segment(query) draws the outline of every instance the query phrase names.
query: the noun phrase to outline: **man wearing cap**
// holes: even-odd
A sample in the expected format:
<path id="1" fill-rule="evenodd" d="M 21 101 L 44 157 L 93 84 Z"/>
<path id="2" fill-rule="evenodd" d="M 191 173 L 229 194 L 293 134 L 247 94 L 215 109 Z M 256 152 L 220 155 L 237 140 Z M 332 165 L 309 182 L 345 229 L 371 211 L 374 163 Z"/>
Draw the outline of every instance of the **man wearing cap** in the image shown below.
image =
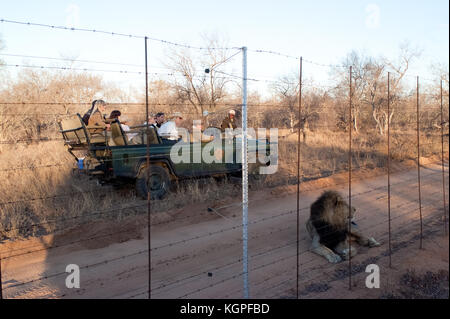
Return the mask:
<path id="1" fill-rule="evenodd" d="M 232 129 L 236 129 L 235 115 L 235 111 L 234 110 L 230 110 L 228 113 L 228 115 L 222 122 L 221 127 L 221 131 L 224 132 L 227 128 Z"/>
<path id="2" fill-rule="evenodd" d="M 163 138 L 169 140 L 173 141 L 177 141 L 179 139 L 179 135 L 177 127 L 178 127 L 182 124 L 183 120 L 183 118 L 179 112 L 175 112 L 172 120 L 165 123 L 161 125 L 161 126 L 158 130 L 159 135 Z"/>

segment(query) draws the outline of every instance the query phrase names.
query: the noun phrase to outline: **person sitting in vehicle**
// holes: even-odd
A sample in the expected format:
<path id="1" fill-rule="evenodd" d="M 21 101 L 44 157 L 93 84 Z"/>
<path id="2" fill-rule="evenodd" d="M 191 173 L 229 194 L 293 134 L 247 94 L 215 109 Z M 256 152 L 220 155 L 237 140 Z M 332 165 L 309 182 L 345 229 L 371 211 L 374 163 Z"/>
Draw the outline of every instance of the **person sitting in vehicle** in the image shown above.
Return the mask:
<path id="1" fill-rule="evenodd" d="M 183 121 L 183 118 L 179 112 L 175 112 L 172 120 L 162 124 L 158 131 L 159 135 L 163 138 L 167 140 L 174 141 L 178 141 L 179 139 L 178 126 L 179 128 Z"/>
<path id="2" fill-rule="evenodd" d="M 110 114 L 110 115 L 108 119 L 112 120 L 117 119 L 121 116 L 121 111 L 117 110 L 113 110 Z"/>
<path id="3" fill-rule="evenodd" d="M 148 116 L 148 117 L 147 121 L 144 122 L 142 126 L 145 127 L 145 125 L 150 124 L 148 125 L 152 126 L 156 127 L 156 119 L 155 121 L 156 115 L 155 117 L 154 113 L 150 113 Z"/>
<path id="4" fill-rule="evenodd" d="M 190 134 L 190 139 L 191 143 L 200 142 L 204 143 L 212 141 L 214 138 L 214 136 L 210 136 L 203 133 L 204 129 L 204 127 L 203 123 L 199 120 L 194 120 L 193 123 L 193 130 L 198 132 L 196 133 L 194 133 L 194 132 Z M 200 133 L 200 134 L 198 133 L 199 131 Z"/>
<path id="5" fill-rule="evenodd" d="M 131 141 L 134 137 L 138 135 L 138 133 L 130 133 L 130 128 L 128 124 L 129 124 L 129 119 L 126 115 L 122 115 L 118 117 L 121 125 L 122 131 L 126 134 L 128 142 L 129 141 Z"/>
<path id="6" fill-rule="evenodd" d="M 90 132 L 93 133 L 102 133 L 105 129 L 109 129 L 110 125 L 110 120 L 107 120 L 105 116 L 106 108 L 106 102 L 102 100 L 96 100 L 94 104 L 94 110 L 92 114 L 89 118 L 88 124 L 88 128 L 89 130 L 89 126 L 94 126 L 99 128 L 91 129 Z"/>
<path id="7" fill-rule="evenodd" d="M 125 132 L 130 131 L 130 127 L 125 123 L 128 123 L 129 121 L 128 117 L 125 115 L 122 116 L 121 111 L 117 110 L 113 110 L 110 115 L 108 119 L 112 121 L 116 119 L 120 122 L 122 130 Z"/>
<path id="8" fill-rule="evenodd" d="M 228 115 L 222 122 L 221 127 L 221 131 L 224 132 L 227 128 L 230 129 L 236 129 L 235 115 L 235 111 L 234 110 L 230 110 L 228 113 Z"/>
<path id="9" fill-rule="evenodd" d="M 165 114 L 163 112 L 159 112 L 155 115 L 154 119 L 155 123 L 155 125 L 158 129 L 162 127 L 161 126 L 164 124 L 165 118 Z"/>

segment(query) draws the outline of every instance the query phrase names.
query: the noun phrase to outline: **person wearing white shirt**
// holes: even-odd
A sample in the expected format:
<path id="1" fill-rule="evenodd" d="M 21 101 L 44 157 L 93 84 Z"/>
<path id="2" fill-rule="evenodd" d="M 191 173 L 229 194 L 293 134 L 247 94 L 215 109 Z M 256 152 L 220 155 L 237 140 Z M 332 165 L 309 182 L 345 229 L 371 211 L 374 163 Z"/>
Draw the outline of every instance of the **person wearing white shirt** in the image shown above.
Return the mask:
<path id="1" fill-rule="evenodd" d="M 158 130 L 158 134 L 163 138 L 174 141 L 176 141 L 179 139 L 179 135 L 177 127 L 179 127 L 183 121 L 183 118 L 180 113 L 176 112 L 173 117 L 173 120 L 167 122 L 161 125 L 161 126 Z"/>
<path id="2" fill-rule="evenodd" d="M 128 142 L 132 140 L 131 139 L 137 135 L 137 133 L 126 133 L 130 131 L 130 127 L 129 126 L 128 127 L 129 119 L 126 115 L 120 115 L 119 118 L 119 122 L 120 120 L 122 130 L 125 134 Z"/>

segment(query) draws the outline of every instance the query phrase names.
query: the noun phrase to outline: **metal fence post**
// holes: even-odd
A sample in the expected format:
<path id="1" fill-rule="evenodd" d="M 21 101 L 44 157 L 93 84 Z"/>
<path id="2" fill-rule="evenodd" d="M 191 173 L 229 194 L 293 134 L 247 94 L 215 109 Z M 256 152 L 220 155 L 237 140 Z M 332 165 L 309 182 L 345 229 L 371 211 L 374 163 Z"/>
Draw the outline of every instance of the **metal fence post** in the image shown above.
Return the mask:
<path id="1" fill-rule="evenodd" d="M 0 300 L 3 299 L 2 286 L 2 264 L 1 266 L 2 262 L 2 257 L 0 252 Z"/>
<path id="2" fill-rule="evenodd" d="M 151 208 L 151 196 L 149 184 L 150 172 L 150 134 L 149 115 L 148 92 L 148 73 L 147 42 L 148 38 L 145 36 L 145 81 L 146 95 L 145 93 L 146 101 L 146 136 L 146 156 L 147 174 L 146 178 L 147 184 L 147 208 L 148 230 L 148 268 L 149 266 L 148 275 L 148 299 L 151 299 L 151 220 L 150 216 Z"/>
<path id="3" fill-rule="evenodd" d="M 417 158 L 418 180 L 418 184 L 419 202 L 420 224 L 420 249 L 424 248 L 423 247 L 423 226 L 422 215 L 421 194 L 421 188 L 420 167 L 420 129 L 419 108 L 419 76 L 417 76 L 416 96 L 417 116 L 416 114 L 417 120 Z"/>
<path id="4" fill-rule="evenodd" d="M 391 187 L 390 180 L 390 159 L 391 155 L 390 150 L 390 72 L 388 72 L 387 85 L 388 90 L 387 103 L 387 142 L 388 154 L 387 158 L 388 174 L 388 235 L 389 257 L 389 266 L 391 269 L 392 265 L 392 261 L 391 236 L 391 190 L 390 185 Z"/>
<path id="5" fill-rule="evenodd" d="M 249 299 L 248 272 L 248 165 L 247 142 L 247 47 L 242 47 L 243 59 L 243 85 L 242 108 L 242 130 L 243 128 L 242 137 L 242 191 L 243 199 L 242 197 L 243 227 L 243 276 L 244 294 L 244 298 Z"/>
<path id="6" fill-rule="evenodd" d="M 299 205 L 300 183 L 300 167 L 301 153 L 300 149 L 301 145 L 300 139 L 301 131 L 301 125 L 302 117 L 301 119 L 302 112 L 301 114 L 302 90 L 302 57 L 300 57 L 299 81 L 299 108 L 298 136 L 298 140 L 297 173 L 297 223 L 296 252 L 297 256 L 296 287 L 296 298 L 299 299 Z"/>
<path id="7" fill-rule="evenodd" d="M 349 81 L 349 147 L 348 156 L 349 174 L 348 178 L 349 180 L 348 187 L 349 205 L 348 228 L 350 234 L 351 232 L 351 215 L 352 205 L 351 200 L 352 196 L 351 193 L 352 169 L 352 127 L 353 123 L 352 114 L 352 66 L 350 66 Z M 349 290 L 351 290 L 352 279 L 351 248 L 351 242 L 348 238 L 349 254 Z"/>
<path id="8" fill-rule="evenodd" d="M 444 229 L 445 235 L 448 235 L 447 222 L 446 209 L 446 205 L 445 184 L 445 179 L 444 158 L 444 130 L 443 109 L 443 96 L 442 79 L 440 82 L 440 99 L 441 131 L 441 151 L 442 171 L 443 193 L 444 217 Z"/>

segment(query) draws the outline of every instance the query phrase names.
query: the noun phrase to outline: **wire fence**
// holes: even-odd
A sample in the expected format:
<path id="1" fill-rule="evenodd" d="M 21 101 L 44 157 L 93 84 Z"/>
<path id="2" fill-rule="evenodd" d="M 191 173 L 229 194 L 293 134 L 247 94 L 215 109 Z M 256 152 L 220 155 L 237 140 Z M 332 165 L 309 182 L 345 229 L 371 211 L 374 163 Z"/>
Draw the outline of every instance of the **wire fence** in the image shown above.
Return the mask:
<path id="1" fill-rule="evenodd" d="M 6 90 L 0 92 L 0 173 L 5 177 L 0 204 L 0 298 L 38 297 L 65 298 L 81 297 L 134 298 L 307 298 L 332 289 L 331 284 L 337 282 L 335 295 L 355 291 L 367 264 L 387 262 L 386 272 L 402 260 L 395 254 L 403 249 L 424 249 L 424 243 L 432 243 L 436 234 L 448 235 L 448 88 L 443 80 L 413 76 L 399 68 L 369 69 L 366 79 L 356 64 L 342 65 L 319 63 L 303 57 L 269 50 L 248 49 L 249 59 L 256 57 L 292 66 L 294 74 L 286 77 L 236 72 L 237 58 L 245 49 L 232 46 L 193 46 L 147 36 L 1 19 L 0 23 L 24 27 L 109 35 L 141 41 L 145 59 L 142 64 L 92 59 L 74 59 L 28 54 L 0 53 L 6 62 L 0 65 L 9 70 L 30 70 L 49 73 L 49 81 L 62 75 L 89 75 L 74 82 L 71 94 L 58 87 L 53 102 L 38 83 L 29 90 L 37 90 L 37 95 L 19 96 Z M 268 175 L 248 174 L 249 187 L 244 182 L 245 163 L 233 171 L 226 165 L 176 166 L 167 154 L 158 153 L 165 142 L 151 143 L 149 138 L 143 138 L 140 144 L 112 146 L 113 138 L 104 133 L 106 144 L 102 147 L 89 145 L 81 150 L 73 150 L 66 136 L 61 135 L 59 122 L 83 115 L 90 106 L 96 89 L 111 98 L 108 108 L 121 111 L 136 126 L 144 124 L 143 133 L 150 137 L 150 127 L 144 123 L 158 112 L 177 114 L 184 119 L 183 126 L 192 132 L 192 121 L 200 118 L 210 127 L 219 128 L 230 110 L 235 110 L 237 127 L 277 128 L 277 173 Z M 381 245 L 360 254 L 358 245 L 346 244 L 347 253 L 341 253 L 339 265 L 324 259 L 338 255 L 337 250 L 319 253 L 318 247 L 311 244 L 314 233 L 306 225 L 313 213 L 312 205 L 323 190 L 338 190 L 348 204 L 341 213 L 345 226 L 337 230 L 328 224 L 314 227 L 316 233 L 332 237 L 357 232 L 375 238 Z M 221 61 L 206 67 L 180 63 L 189 55 L 174 51 L 180 60 L 148 63 L 147 43 L 219 56 Z M 145 93 L 134 99 L 119 97 L 108 91 L 108 84 L 97 86 L 99 73 L 106 77 L 114 75 L 139 83 Z M 170 191 L 161 200 L 156 194 L 154 166 L 165 170 Z M 73 288 L 68 287 L 66 265 L 77 264 L 81 275 L 81 286 Z M 274 94 L 270 98 L 254 97 L 243 88 L 257 91 L 262 84 Z M 316 70 L 326 71 L 334 77 L 320 84 L 311 77 Z M 20 62 L 16 59 L 64 63 L 60 65 Z M 159 90 L 175 93 L 160 97 Z M 74 159 L 84 158 L 82 169 Z M 83 94 L 73 93 L 77 86 Z"/>

